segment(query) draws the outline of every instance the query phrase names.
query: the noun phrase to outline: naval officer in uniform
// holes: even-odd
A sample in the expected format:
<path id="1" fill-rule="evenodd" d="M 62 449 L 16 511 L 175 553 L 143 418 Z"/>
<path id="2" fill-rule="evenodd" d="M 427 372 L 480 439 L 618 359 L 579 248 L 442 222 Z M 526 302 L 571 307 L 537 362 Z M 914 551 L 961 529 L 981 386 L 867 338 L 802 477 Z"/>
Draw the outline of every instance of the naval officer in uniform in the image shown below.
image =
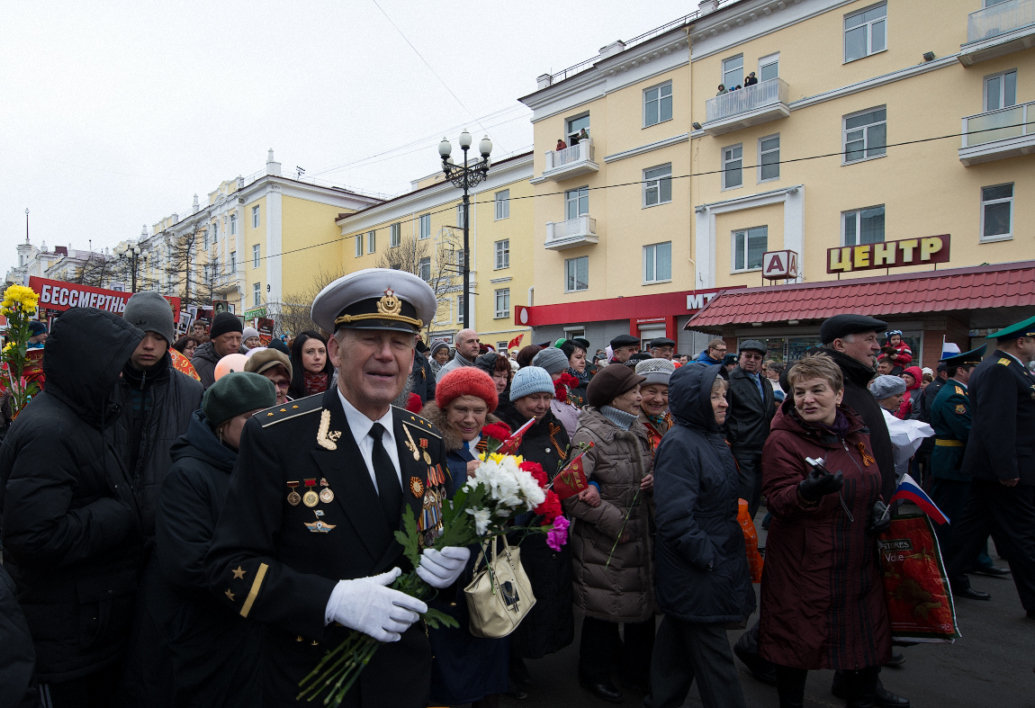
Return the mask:
<path id="1" fill-rule="evenodd" d="M 344 625 L 384 642 L 345 698 L 345 706 L 424 707 L 430 682 L 431 651 L 419 617 L 427 605 L 389 587 L 406 561 L 392 533 L 401 527 L 401 512 L 407 506 L 414 511 L 423 542 L 432 542 L 440 530 L 446 466 L 441 434 L 427 420 L 390 405 L 404 387 L 413 364 L 415 333 L 433 317 L 437 305 L 432 289 L 420 278 L 398 270 L 370 269 L 350 274 L 325 287 L 312 304 L 312 320 L 333 334 L 327 353 L 339 371 L 337 388 L 257 413 L 244 427 L 240 452 L 206 563 L 211 588 L 241 615 L 266 624 L 262 689 L 266 705 L 294 705 L 300 679 L 315 667 L 324 653 L 344 639 Z M 455 582 L 470 555 L 466 547 L 424 550 L 417 573 L 430 585 L 443 588 Z"/>

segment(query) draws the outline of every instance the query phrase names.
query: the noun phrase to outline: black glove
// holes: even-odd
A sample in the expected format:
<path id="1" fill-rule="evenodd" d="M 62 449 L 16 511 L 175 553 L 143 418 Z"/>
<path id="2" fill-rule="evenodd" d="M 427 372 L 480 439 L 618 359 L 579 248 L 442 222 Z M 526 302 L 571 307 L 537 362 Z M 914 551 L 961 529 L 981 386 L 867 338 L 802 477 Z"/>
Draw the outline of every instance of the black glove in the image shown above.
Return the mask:
<path id="1" fill-rule="evenodd" d="M 812 465 L 807 477 L 798 484 L 799 495 L 808 502 L 816 502 L 823 496 L 839 491 L 843 485 L 842 473 L 839 471 L 832 474 L 821 465 Z"/>
<path id="2" fill-rule="evenodd" d="M 890 526 L 891 520 L 890 511 L 887 504 L 880 500 L 875 502 L 871 512 L 868 530 L 871 534 L 878 535 L 887 530 Z"/>

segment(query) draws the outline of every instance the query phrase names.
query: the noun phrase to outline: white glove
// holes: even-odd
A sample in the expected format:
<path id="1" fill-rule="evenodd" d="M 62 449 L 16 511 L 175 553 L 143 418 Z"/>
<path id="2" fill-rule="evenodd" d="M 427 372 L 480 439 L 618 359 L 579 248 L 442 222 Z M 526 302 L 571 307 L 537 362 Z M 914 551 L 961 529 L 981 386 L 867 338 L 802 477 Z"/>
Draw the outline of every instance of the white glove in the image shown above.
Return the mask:
<path id="1" fill-rule="evenodd" d="M 401 635 L 429 609 L 424 602 L 388 586 L 401 575 L 401 570 L 397 567 L 380 575 L 349 580 L 340 580 L 332 591 L 325 612 L 325 623 L 336 621 L 345 626 L 366 634 L 381 642 L 399 642 Z"/>
<path id="2" fill-rule="evenodd" d="M 454 583 L 465 567 L 470 556 L 470 549 L 466 547 L 444 547 L 441 551 L 434 549 L 424 549 L 416 574 L 430 586 L 439 589 L 448 587 Z"/>

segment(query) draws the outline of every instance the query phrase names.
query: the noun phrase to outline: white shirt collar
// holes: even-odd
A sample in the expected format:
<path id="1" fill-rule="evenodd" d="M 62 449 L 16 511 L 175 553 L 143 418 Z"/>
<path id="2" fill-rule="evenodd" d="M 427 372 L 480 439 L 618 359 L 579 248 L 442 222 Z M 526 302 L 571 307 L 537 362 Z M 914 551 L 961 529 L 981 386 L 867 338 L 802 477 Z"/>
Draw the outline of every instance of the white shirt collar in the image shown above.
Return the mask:
<path id="1" fill-rule="evenodd" d="M 362 439 L 369 435 L 370 430 L 375 422 L 382 424 L 389 439 L 394 440 L 394 426 L 391 405 L 384 415 L 374 421 L 361 412 L 347 400 L 339 387 L 337 393 L 350 429 L 357 441 Z"/>

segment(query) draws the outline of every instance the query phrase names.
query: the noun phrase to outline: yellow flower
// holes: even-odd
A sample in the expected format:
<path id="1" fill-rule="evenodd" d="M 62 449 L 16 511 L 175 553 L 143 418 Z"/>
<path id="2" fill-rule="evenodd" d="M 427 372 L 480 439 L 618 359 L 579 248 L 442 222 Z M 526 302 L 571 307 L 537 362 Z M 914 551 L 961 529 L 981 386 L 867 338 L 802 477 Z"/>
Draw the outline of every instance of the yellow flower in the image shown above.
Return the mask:
<path id="1" fill-rule="evenodd" d="M 7 354 L 14 349 L 17 348 L 17 343 L 14 341 L 9 341 L 3 348 L 2 353 Z"/>

